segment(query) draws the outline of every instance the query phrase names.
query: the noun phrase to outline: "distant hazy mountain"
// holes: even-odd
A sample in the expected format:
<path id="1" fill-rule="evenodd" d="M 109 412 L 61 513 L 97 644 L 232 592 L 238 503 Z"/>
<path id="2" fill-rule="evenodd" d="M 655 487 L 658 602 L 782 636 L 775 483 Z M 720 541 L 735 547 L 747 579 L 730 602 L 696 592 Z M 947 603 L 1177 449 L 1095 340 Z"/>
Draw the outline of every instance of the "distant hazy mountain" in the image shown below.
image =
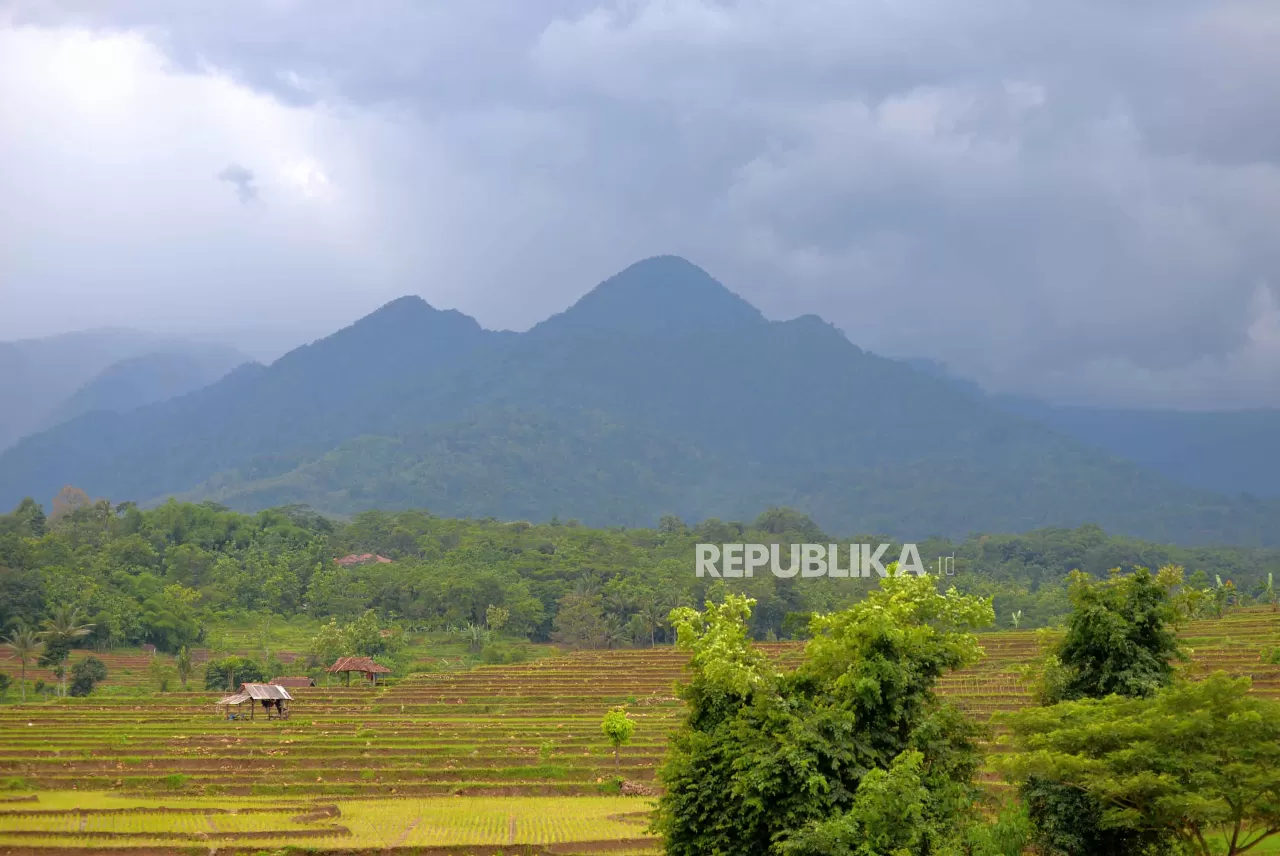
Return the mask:
<path id="1" fill-rule="evenodd" d="M 423 506 L 442 514 L 544 519 L 556 516 L 600 524 L 654 523 L 663 512 L 690 518 L 750 518 L 771 504 L 797 507 L 834 532 L 891 532 L 906 539 L 1095 522 L 1116 531 L 1172 542 L 1278 543 L 1280 504 L 1238 500 L 1195 489 L 1093 449 L 902 363 L 864 352 L 816 316 L 773 323 L 693 264 L 665 256 L 638 263 L 603 283 L 572 307 L 523 334 L 487 332 L 468 316 L 435 310 L 418 298 L 402 298 L 337 333 L 264 366 L 245 366 L 205 389 L 123 414 L 92 413 L 31 438 L 0 456 L 0 506 L 30 494 L 45 501 L 68 482 L 115 500 L 155 501 L 172 494 L 211 498 L 245 510 L 301 501 L 330 512 Z"/>
<path id="2" fill-rule="evenodd" d="M 107 328 L 11 342 L 0 342 L 0 402 L 0 450 L 25 436 L 92 409 L 124 409 L 174 394 L 171 390 L 185 392 L 211 382 L 247 358 L 232 349 L 164 337 L 132 329 Z M 159 361 L 182 361 L 170 367 L 132 362 L 156 354 Z"/>
<path id="3" fill-rule="evenodd" d="M 228 347 L 192 343 L 183 350 L 158 351 L 122 360 L 112 364 L 54 408 L 47 421 L 52 426 L 93 411 L 125 412 L 142 406 L 182 395 L 210 384 L 226 375 L 235 367 L 248 362 L 247 357 Z"/>
<path id="4" fill-rule="evenodd" d="M 945 369 L 930 360 L 908 360 L 913 367 L 951 382 L 954 386 L 1009 413 L 1032 419 L 1087 445 L 1134 462 L 1187 485 L 1232 496 L 1250 494 L 1257 497 L 1280 498 L 1280 409 L 1221 412 L 1190 412 L 1159 410 L 1141 410 L 1054 405 L 1031 397 L 1008 395 L 986 396 L 977 384 L 948 375 Z"/>

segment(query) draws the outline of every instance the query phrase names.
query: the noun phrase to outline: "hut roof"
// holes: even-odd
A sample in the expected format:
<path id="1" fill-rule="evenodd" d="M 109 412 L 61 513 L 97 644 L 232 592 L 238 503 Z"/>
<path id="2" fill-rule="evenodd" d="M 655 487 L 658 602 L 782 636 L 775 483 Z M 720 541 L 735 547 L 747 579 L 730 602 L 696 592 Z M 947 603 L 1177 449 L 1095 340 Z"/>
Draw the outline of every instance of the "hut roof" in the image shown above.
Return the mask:
<path id="1" fill-rule="evenodd" d="M 292 697 L 284 687 L 275 684 L 255 683 L 244 683 L 242 687 L 242 692 L 252 698 L 258 700 L 292 700 Z"/>
<path id="2" fill-rule="evenodd" d="M 351 554 L 347 556 L 335 559 L 334 562 L 345 567 L 364 564 L 371 562 L 382 563 L 392 563 L 391 559 L 377 554 L 369 553 L 363 554 Z"/>
<path id="3" fill-rule="evenodd" d="M 250 695 L 244 692 L 226 696 L 218 700 L 215 705 L 238 705 L 250 700 Z"/>
<path id="4" fill-rule="evenodd" d="M 342 657 L 326 670 L 330 673 L 336 673 L 353 671 L 376 674 L 390 674 L 390 669 L 377 663 L 368 657 Z"/>
<path id="5" fill-rule="evenodd" d="M 309 677 L 303 676 L 274 677 L 269 683 L 277 686 L 294 688 L 303 687 L 311 687 L 315 686 L 315 682 Z"/>

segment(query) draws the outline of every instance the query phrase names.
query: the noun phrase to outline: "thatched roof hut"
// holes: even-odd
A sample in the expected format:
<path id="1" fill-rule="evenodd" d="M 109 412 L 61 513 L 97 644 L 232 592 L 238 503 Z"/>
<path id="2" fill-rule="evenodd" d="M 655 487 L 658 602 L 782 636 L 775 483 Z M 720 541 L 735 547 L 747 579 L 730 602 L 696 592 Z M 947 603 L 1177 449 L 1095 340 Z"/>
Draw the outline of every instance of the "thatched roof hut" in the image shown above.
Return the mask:
<path id="1" fill-rule="evenodd" d="M 365 679 L 376 685 L 377 674 L 389 674 L 391 670 L 368 657 L 341 657 L 325 671 L 331 674 L 346 673 L 346 683 L 350 685 L 350 673 L 355 672 L 362 674 Z"/>

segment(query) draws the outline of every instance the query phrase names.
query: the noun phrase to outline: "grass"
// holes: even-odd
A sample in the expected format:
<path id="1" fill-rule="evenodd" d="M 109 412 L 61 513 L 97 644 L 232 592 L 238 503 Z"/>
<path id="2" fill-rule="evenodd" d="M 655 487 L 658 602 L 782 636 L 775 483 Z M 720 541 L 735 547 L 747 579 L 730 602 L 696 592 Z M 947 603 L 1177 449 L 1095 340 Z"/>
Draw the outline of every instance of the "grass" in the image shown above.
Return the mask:
<path id="1" fill-rule="evenodd" d="M 307 846 L 315 848 L 522 845 L 599 841 L 611 842 L 646 838 L 643 817 L 650 805 L 629 797 L 581 797 L 573 800 L 573 810 L 566 813 L 563 799 L 520 796 L 502 799 L 456 797 L 333 801 L 324 806 L 256 800 L 167 799 L 163 801 L 98 793 L 55 791 L 41 794 L 38 804 L 23 803 L 0 807 L 0 845 L 75 847 L 98 845 L 111 840 L 159 846 L 219 836 L 234 841 L 236 836 L 264 847 L 285 846 L 305 834 Z M 635 841 L 637 853 L 646 851 L 645 841 Z"/>
<path id="2" fill-rule="evenodd" d="M 579 652 L 514 664 L 473 668 L 459 641 L 421 637 L 413 654 L 438 665 L 388 686 L 325 686 L 297 691 L 290 721 L 226 721 L 211 705 L 219 694 L 196 691 L 155 694 L 136 684 L 82 698 L 0 706 L 0 787 L 5 796 L 37 793 L 43 815 L 31 815 L 29 803 L 0 802 L 0 847 L 140 845 L 189 846 L 201 836 L 222 846 L 334 848 L 448 845 L 489 846 L 645 838 L 644 826 L 634 819 L 648 809 L 647 798 L 619 796 L 611 749 L 599 726 L 605 710 L 625 704 L 639 728 L 621 755 L 622 779 L 650 785 L 684 709 L 672 690 L 682 673 L 685 656 L 669 648 Z M 1280 646 L 1280 614 L 1248 611 L 1184 628 L 1183 638 L 1195 653 L 1187 671 L 1194 675 L 1218 669 L 1254 675 L 1256 693 L 1280 697 L 1280 667 L 1263 662 L 1262 652 Z M 980 664 L 942 679 L 939 690 L 980 720 L 1031 703 L 1031 690 L 1020 669 L 1039 654 L 1035 631 L 1001 631 L 980 637 L 987 656 Z M 764 646 L 779 661 L 795 661 L 800 649 L 791 643 Z M 336 803 L 341 815 L 294 820 Z M 281 639 L 307 634 L 308 626 L 281 627 Z M 1280 853 L 1280 843 L 1270 843 L 1256 852 Z M 117 812 L 96 815 L 85 810 L 110 807 Z M 119 663 L 140 656 L 120 651 Z M 635 850 L 651 849 L 651 842 L 639 840 Z"/>

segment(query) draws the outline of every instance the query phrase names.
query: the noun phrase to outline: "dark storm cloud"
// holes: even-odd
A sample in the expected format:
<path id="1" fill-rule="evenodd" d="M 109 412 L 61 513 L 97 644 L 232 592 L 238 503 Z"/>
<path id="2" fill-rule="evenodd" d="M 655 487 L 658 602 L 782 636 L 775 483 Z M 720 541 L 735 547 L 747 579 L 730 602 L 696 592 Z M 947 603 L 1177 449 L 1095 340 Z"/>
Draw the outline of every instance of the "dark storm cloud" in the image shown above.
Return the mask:
<path id="1" fill-rule="evenodd" d="M 258 191 L 254 183 L 254 176 L 253 172 L 238 164 L 230 164 L 222 170 L 215 176 L 217 180 L 229 183 L 234 187 L 237 197 L 241 203 L 247 204 L 258 200 Z"/>
<path id="2" fill-rule="evenodd" d="M 527 326 L 567 303 L 596 281 L 643 254 L 679 252 L 702 264 L 774 317 L 820 312 L 866 347 L 892 354 L 934 356 L 996 387 L 1044 392 L 1064 399 L 1205 406 L 1280 403 L 1280 244 L 1273 235 L 1280 213 L 1280 5 L 1270 0 L 1063 0 L 986 2 L 833 0 L 667 0 L 538 4 L 501 0 L 382 3 L 374 14 L 347 3 L 176 3 L 149 0 L 104 4 L 87 1 L 15 6 L 18 23 L 137 31 L 163 50 L 179 73 L 224 75 L 297 111 L 314 110 L 341 122 L 370 116 L 392 131 L 350 136 L 358 157 L 386 275 L 494 326 Z"/>

